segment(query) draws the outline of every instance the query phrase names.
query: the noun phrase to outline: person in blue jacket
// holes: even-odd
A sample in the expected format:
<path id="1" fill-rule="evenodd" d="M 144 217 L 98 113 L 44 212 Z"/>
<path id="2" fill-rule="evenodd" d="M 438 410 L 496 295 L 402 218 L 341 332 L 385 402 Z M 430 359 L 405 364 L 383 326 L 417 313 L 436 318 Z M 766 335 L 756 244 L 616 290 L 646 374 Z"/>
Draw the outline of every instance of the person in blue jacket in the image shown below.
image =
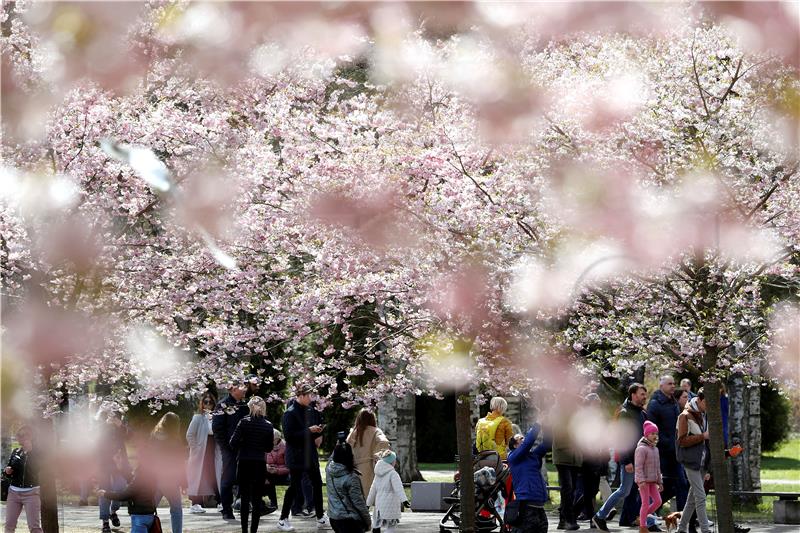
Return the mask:
<path id="1" fill-rule="evenodd" d="M 547 489 L 541 473 L 541 468 L 544 456 L 551 448 L 551 441 L 546 435 L 542 442 L 534 448 L 536 440 L 541 430 L 541 426 L 537 423 L 530 428 L 524 438 L 521 434 L 516 435 L 509 441 L 509 451 L 507 461 L 511 471 L 514 494 L 519 506 L 519 517 L 510 525 L 512 533 L 543 533 L 547 531 L 548 523 L 543 504 L 547 501 Z"/>

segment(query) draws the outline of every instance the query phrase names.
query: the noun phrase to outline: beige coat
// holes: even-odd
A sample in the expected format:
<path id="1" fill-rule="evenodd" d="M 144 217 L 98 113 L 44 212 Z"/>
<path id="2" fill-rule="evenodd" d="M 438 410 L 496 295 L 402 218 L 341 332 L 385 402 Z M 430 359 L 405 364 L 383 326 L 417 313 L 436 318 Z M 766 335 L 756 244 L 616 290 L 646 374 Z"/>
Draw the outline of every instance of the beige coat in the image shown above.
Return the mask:
<path id="1" fill-rule="evenodd" d="M 362 443 L 360 446 L 356 441 L 355 429 L 351 430 L 349 435 L 346 441 L 352 446 L 354 457 L 354 466 L 361 474 L 360 479 L 364 496 L 368 494 L 374 479 L 374 468 L 380 452 L 390 449 L 390 445 L 388 440 L 384 433 L 378 427 L 370 426 L 365 429 L 362 438 Z"/>

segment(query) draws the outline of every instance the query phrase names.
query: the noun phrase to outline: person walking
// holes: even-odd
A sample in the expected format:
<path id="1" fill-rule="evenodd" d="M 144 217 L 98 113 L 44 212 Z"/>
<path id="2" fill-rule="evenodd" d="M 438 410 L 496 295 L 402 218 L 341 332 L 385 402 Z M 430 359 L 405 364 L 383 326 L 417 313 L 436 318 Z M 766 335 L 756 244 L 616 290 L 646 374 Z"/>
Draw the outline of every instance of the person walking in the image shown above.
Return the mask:
<path id="1" fill-rule="evenodd" d="M 486 417 L 479 419 L 476 425 L 476 450 L 480 452 L 493 450 L 497 451 L 504 461 L 507 457 L 507 444 L 513 434 L 511 422 L 504 415 L 508 405 L 506 400 L 501 397 L 493 397 L 490 401 L 490 411 Z"/>
<path id="2" fill-rule="evenodd" d="M 550 440 L 545 435 L 540 444 L 534 448 L 535 443 L 541 431 L 540 424 L 534 424 L 524 437 L 520 434 L 510 438 L 509 445 L 508 464 L 510 469 L 514 494 L 516 499 L 508 504 L 506 508 L 506 517 L 512 533 L 547 533 L 548 523 L 544 509 L 544 505 L 548 498 L 547 490 L 541 471 L 544 457 L 551 448 Z M 513 520 L 509 512 L 513 509 L 518 509 L 518 514 Z"/>
<path id="3" fill-rule="evenodd" d="M 248 516 L 253 502 L 252 522 L 249 533 L 255 533 L 258 528 L 261 508 L 257 505 L 261 500 L 266 478 L 266 454 L 273 449 L 274 439 L 274 432 L 272 424 L 265 419 L 266 409 L 266 402 L 260 396 L 252 396 L 248 403 L 249 415 L 244 417 L 238 424 L 230 440 L 230 446 L 237 454 L 237 480 L 239 488 L 241 501 L 240 514 L 242 533 L 248 533 Z"/>
<path id="4" fill-rule="evenodd" d="M 665 375 L 660 378 L 659 389 L 654 392 L 648 404 L 647 411 L 648 419 L 659 428 L 658 442 L 657 446 L 660 458 L 660 467 L 663 478 L 663 491 L 661 498 L 663 502 L 668 502 L 671 498 L 676 497 L 677 508 L 682 509 L 685 505 L 688 488 L 682 468 L 676 457 L 676 429 L 680 408 L 674 397 L 676 390 L 675 381 L 672 375 Z"/>
<path id="5" fill-rule="evenodd" d="M 3 475 L 9 482 L 4 529 L 6 533 L 13 533 L 16 529 L 19 517 L 24 508 L 28 528 L 30 533 L 42 533 L 41 520 L 41 502 L 40 498 L 38 452 L 35 447 L 33 433 L 30 427 L 22 426 L 15 434 L 20 447 L 13 450 L 3 471 Z"/>
<path id="6" fill-rule="evenodd" d="M 375 414 L 368 409 L 364 408 L 357 415 L 354 427 L 348 435 L 347 440 L 353 450 L 355 467 L 361 474 L 360 480 L 363 494 L 368 495 L 374 479 L 375 466 L 380 454 L 390 448 L 389 442 L 382 430 L 378 428 Z"/>
<path id="7" fill-rule="evenodd" d="M 222 472 L 222 457 L 221 452 L 214 440 L 212 425 L 212 413 L 216 405 L 217 401 L 213 394 L 206 392 L 201 398 L 196 412 L 193 416 L 186 433 L 186 438 L 189 448 L 189 456 L 187 464 L 187 492 L 192 505 L 190 509 L 190 513 L 205 513 L 204 507 L 212 496 L 219 500 L 219 490 Z"/>
<path id="8" fill-rule="evenodd" d="M 573 443 L 569 431 L 571 410 L 564 404 L 556 406 L 557 412 L 556 418 L 561 422 L 553 428 L 552 451 L 553 462 L 557 468 L 560 488 L 560 504 L 558 529 L 565 529 L 570 531 L 579 529 L 575 509 L 575 492 L 578 476 L 583 463 L 583 458 L 582 454 Z"/>
<path id="9" fill-rule="evenodd" d="M 127 479 L 131 474 L 131 469 L 127 453 L 126 442 L 129 435 L 128 426 L 124 423 L 122 411 L 113 409 L 107 412 L 100 410 L 99 416 L 105 415 L 105 422 L 102 426 L 98 447 L 98 487 L 107 491 L 114 491 L 123 489 L 126 485 Z M 121 524 L 117 512 L 121 505 L 120 501 L 110 500 L 101 496 L 98 500 L 99 515 L 102 525 L 102 533 L 110 533 L 112 525 L 117 528 Z"/>
<path id="10" fill-rule="evenodd" d="M 118 501 L 126 501 L 127 509 L 131 519 L 131 528 L 130 533 L 147 533 L 155 520 L 156 505 L 154 499 L 154 494 L 158 489 L 155 467 L 150 458 L 150 454 L 145 447 L 140 453 L 139 463 L 131 481 L 121 489 L 113 491 L 101 489 L 97 491 L 98 499 Z"/>
<path id="11" fill-rule="evenodd" d="M 372 523 L 373 532 L 394 533 L 396 528 L 400 521 L 402 509 L 410 507 L 399 474 L 394 467 L 397 457 L 394 452 L 387 450 L 381 453 L 381 457 L 375 466 L 375 479 L 368 494 L 366 503 L 368 507 L 375 506 Z"/>
<path id="12" fill-rule="evenodd" d="M 641 500 L 639 527 L 640 533 L 645 533 L 649 531 L 647 525 L 648 515 L 656 511 L 661 505 L 662 500 L 660 493 L 664 489 L 660 464 L 659 451 L 657 445 L 659 441 L 659 429 L 651 420 L 643 423 L 643 436 L 640 440 L 635 452 L 635 481 L 639 489 Z"/>
<path id="13" fill-rule="evenodd" d="M 704 489 L 704 478 L 707 477 L 706 471 L 709 458 L 708 445 L 709 435 L 705 416 L 706 408 L 706 401 L 701 388 L 695 398 L 690 399 L 683 412 L 679 415 L 677 425 L 677 459 L 684 467 L 689 483 L 689 489 L 686 501 L 678 527 L 678 533 L 687 533 L 692 515 L 696 512 L 702 533 L 709 533 L 710 526 L 706 511 L 706 495 Z"/>
<path id="14" fill-rule="evenodd" d="M 579 485 L 582 487 L 582 493 L 580 497 L 576 497 L 575 512 L 579 514 L 577 520 L 582 520 L 589 521 L 595 513 L 595 502 L 596 496 L 599 491 L 601 479 L 606 477 L 608 470 L 608 453 L 604 457 L 602 454 L 598 456 L 588 455 L 584 456 L 580 471 Z M 600 409 L 601 404 L 601 400 L 598 394 L 591 393 L 583 398 L 583 404 L 589 408 Z"/>
<path id="15" fill-rule="evenodd" d="M 290 472 L 290 484 L 285 494 L 277 528 L 283 531 L 290 531 L 294 529 L 290 522 L 289 515 L 296 494 L 300 494 L 303 474 L 307 474 L 312 483 L 314 504 L 318 528 L 328 525 L 328 518 L 324 512 L 322 497 L 322 483 L 319 466 L 319 459 L 317 450 L 323 428 L 319 412 L 311 406 L 315 393 L 314 388 L 307 384 L 300 384 L 295 387 L 295 399 L 289 405 L 282 418 L 283 433 L 286 444 L 285 460 Z"/>
<path id="16" fill-rule="evenodd" d="M 619 451 L 620 485 L 609 497 L 593 517 L 591 522 L 594 526 L 603 531 L 609 531 L 606 522 L 610 514 L 620 500 L 627 498 L 630 493 L 635 480 L 634 469 L 634 453 L 642 432 L 643 425 L 646 420 L 646 414 L 643 409 L 647 398 L 647 390 L 645 386 L 639 383 L 633 383 L 628 388 L 628 395 L 619 410 L 618 419 L 628 424 L 635 439 L 621 447 Z"/>
<path id="17" fill-rule="evenodd" d="M 352 449 L 344 438 L 344 432 L 342 432 L 342 440 L 337 443 L 326 469 L 326 483 L 328 498 L 328 507 L 331 527 L 335 533 L 362 533 L 369 530 L 371 522 L 369 513 L 354 466 L 354 458 Z"/>
<path id="18" fill-rule="evenodd" d="M 158 422 L 150 434 L 151 453 L 151 460 L 155 468 L 156 480 L 155 503 L 157 507 L 163 497 L 166 497 L 169 504 L 171 527 L 173 533 L 182 533 L 183 514 L 181 494 L 181 487 L 186 485 L 186 460 L 185 445 L 181 437 L 179 416 L 173 412 L 166 412 Z"/>
<path id="19" fill-rule="evenodd" d="M 222 507 L 221 511 L 223 519 L 230 520 L 236 520 L 233 511 L 233 489 L 236 477 L 236 455 L 230 446 L 230 440 L 239 421 L 248 414 L 247 405 L 243 400 L 246 389 L 245 385 L 241 383 L 235 383 L 228 390 L 228 396 L 217 405 L 212 418 L 212 429 L 215 441 L 220 451 L 222 459 L 222 468 L 220 482 L 220 492 Z"/>

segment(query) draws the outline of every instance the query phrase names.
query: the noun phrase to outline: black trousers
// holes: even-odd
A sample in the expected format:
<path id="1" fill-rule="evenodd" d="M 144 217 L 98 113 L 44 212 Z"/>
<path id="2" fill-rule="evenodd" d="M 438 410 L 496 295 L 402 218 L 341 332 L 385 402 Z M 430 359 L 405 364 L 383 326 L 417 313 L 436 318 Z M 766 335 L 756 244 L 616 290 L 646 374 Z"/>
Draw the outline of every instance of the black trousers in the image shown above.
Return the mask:
<path id="1" fill-rule="evenodd" d="M 228 448 L 221 447 L 222 461 L 222 468 L 220 484 L 220 494 L 223 514 L 232 514 L 233 510 L 233 490 L 236 480 L 236 473 L 237 469 L 236 456 L 234 452 Z"/>
<path id="2" fill-rule="evenodd" d="M 322 482 L 319 467 L 315 465 L 314 467 L 307 469 L 290 469 L 290 484 L 284 496 L 280 518 L 284 519 L 289 516 L 295 497 L 302 494 L 302 486 L 303 474 L 307 473 L 309 479 L 312 485 L 314 506 L 317 519 L 321 519 L 324 514 L 322 492 Z"/>
<path id="3" fill-rule="evenodd" d="M 591 518 L 595 514 L 594 505 L 596 497 L 599 490 L 600 476 L 597 470 L 593 465 L 590 464 L 581 468 L 582 495 L 576 502 L 577 512 L 584 514 L 587 517 Z"/>
<path id="4" fill-rule="evenodd" d="M 267 473 L 266 479 L 269 483 L 265 487 L 265 493 L 271 505 L 277 507 L 277 500 L 276 485 L 289 485 L 289 474 L 282 475 Z"/>
<path id="5" fill-rule="evenodd" d="M 353 519 L 330 519 L 331 527 L 335 533 L 365 533 L 364 524 L 362 521 Z"/>
<path id="6" fill-rule="evenodd" d="M 251 503 L 255 503 L 252 515 L 252 521 L 250 532 L 253 533 L 257 532 L 260 515 L 260 509 L 255 506 L 259 505 L 264 487 L 266 476 L 266 462 L 257 460 L 240 460 L 237 466 L 237 478 L 241 503 L 240 513 L 242 533 L 248 533 L 248 516 L 250 513 Z"/>
<path id="7" fill-rule="evenodd" d="M 568 524 L 576 523 L 575 502 L 575 490 L 578 474 L 580 470 L 578 466 L 556 465 L 559 480 L 561 500 L 560 515 L 560 519 L 564 522 Z"/>
<path id="8" fill-rule="evenodd" d="M 546 533 L 548 529 L 548 521 L 545 512 L 543 508 L 534 506 L 529 502 L 520 502 L 520 517 L 518 523 L 510 528 L 512 533 Z"/>

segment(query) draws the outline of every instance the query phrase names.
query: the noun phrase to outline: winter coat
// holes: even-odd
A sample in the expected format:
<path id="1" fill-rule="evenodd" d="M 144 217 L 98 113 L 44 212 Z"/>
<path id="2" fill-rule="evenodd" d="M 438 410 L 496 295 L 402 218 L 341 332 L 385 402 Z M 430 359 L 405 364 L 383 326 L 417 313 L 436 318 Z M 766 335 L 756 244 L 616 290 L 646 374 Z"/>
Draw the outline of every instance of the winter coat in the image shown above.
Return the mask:
<path id="1" fill-rule="evenodd" d="M 272 451 L 266 454 L 265 458 L 268 466 L 275 467 L 275 475 L 283 476 L 289 474 L 289 470 L 286 466 L 285 457 L 286 444 L 282 439 L 278 444 L 273 447 Z"/>
<path id="2" fill-rule="evenodd" d="M 249 414 L 249 409 L 245 401 L 238 402 L 229 394 L 226 398 L 219 402 L 213 414 L 212 423 L 213 435 L 216 442 L 222 453 L 234 454 L 230 446 L 230 440 L 240 420 Z"/>
<path id="3" fill-rule="evenodd" d="M 371 523 L 368 507 L 365 502 L 360 483 L 357 478 L 357 474 L 353 471 L 349 471 L 341 464 L 330 461 L 326 467 L 326 485 L 328 497 L 328 515 L 330 519 L 340 520 L 349 519 L 359 520 L 363 522 L 365 531 Z"/>
<path id="4" fill-rule="evenodd" d="M 360 479 L 363 493 L 368 495 L 374 478 L 374 468 L 380 452 L 390 449 L 390 444 L 384 433 L 378 428 L 373 426 L 369 426 L 364 429 L 362 436 L 361 443 L 357 442 L 355 428 L 353 428 L 347 438 L 347 442 L 351 445 L 354 457 L 354 466 L 361 474 Z"/>
<path id="5" fill-rule="evenodd" d="M 636 436 L 636 440 L 631 442 L 627 446 L 623 444 L 620 448 L 619 453 L 619 462 L 623 467 L 634 462 L 634 454 L 638 441 L 643 435 L 643 424 L 648 418 L 646 413 L 642 408 L 635 405 L 627 398 L 622 405 L 618 417 L 619 420 L 629 423 Z"/>
<path id="6" fill-rule="evenodd" d="M 393 466 L 382 460 L 375 465 L 375 480 L 368 494 L 367 501 L 367 506 L 375 506 L 375 509 L 379 514 L 381 520 L 401 519 L 401 508 L 403 503 L 407 500 L 400 476 Z"/>
<path id="7" fill-rule="evenodd" d="M 187 464 L 187 482 L 188 480 L 187 493 L 190 495 L 198 495 L 202 476 L 203 464 L 209 435 L 213 435 L 211 426 L 211 422 L 205 414 L 195 414 L 192 419 L 187 430 L 186 437 L 189 447 L 189 456 Z M 214 464 L 217 487 L 221 487 L 222 461 L 222 455 L 219 447 L 214 445 Z"/>
<path id="8" fill-rule="evenodd" d="M 306 469 L 319 468 L 319 459 L 315 439 L 322 434 L 312 434 L 308 427 L 321 424 L 321 414 L 311 406 L 306 407 L 292 399 L 282 418 L 282 424 L 284 439 L 286 443 L 285 462 L 289 469 Z"/>
<path id="9" fill-rule="evenodd" d="M 12 452 L 7 465 L 13 469 L 11 476 L 3 475 L 3 477 L 7 478 L 11 486 L 25 489 L 39 486 L 38 477 L 39 477 L 38 460 L 38 454 L 34 448 L 28 453 L 22 448 L 16 448 Z"/>
<path id="10" fill-rule="evenodd" d="M 687 407 L 679 416 L 677 424 L 677 445 L 676 456 L 678 461 L 687 468 L 694 470 L 704 470 L 707 466 L 708 454 L 706 438 L 703 434 L 707 427 L 705 419 L 702 413 L 693 411 Z"/>
<path id="11" fill-rule="evenodd" d="M 523 442 L 514 450 L 509 453 L 508 462 L 511 472 L 514 493 L 519 500 L 531 501 L 536 504 L 544 504 L 548 497 L 546 486 L 541 471 L 543 458 L 551 448 L 550 440 L 546 437 L 541 444 L 532 449 L 541 428 L 539 424 L 535 424 L 527 433 Z"/>
<path id="12" fill-rule="evenodd" d="M 680 409 L 678 404 L 673 397 L 665 394 L 659 388 L 652 396 L 647 409 L 647 418 L 659 427 L 659 436 L 658 447 L 662 472 L 666 477 L 674 478 L 679 476 L 679 467 L 676 457 L 676 427 Z"/>
<path id="13" fill-rule="evenodd" d="M 155 432 L 149 440 L 146 448 L 140 450 L 139 460 L 146 456 L 149 468 L 155 475 L 160 485 L 167 486 L 183 487 L 187 486 L 187 476 L 186 469 L 187 459 L 186 446 L 180 438 L 173 438 L 161 432 Z"/>
<path id="14" fill-rule="evenodd" d="M 151 466 L 140 465 L 136 470 L 133 478 L 125 488 L 119 491 L 106 491 L 106 498 L 112 500 L 126 502 L 129 515 L 150 515 L 154 514 L 156 510 L 154 498 L 157 488 L 156 476 Z"/>
<path id="15" fill-rule="evenodd" d="M 663 484 L 660 465 L 659 452 L 658 447 L 650 443 L 646 438 L 642 437 L 639 442 L 635 451 L 635 482 L 638 484 L 644 482 Z"/>
<path id="16" fill-rule="evenodd" d="M 555 431 L 552 440 L 552 452 L 553 464 L 578 467 L 582 466 L 583 462 L 583 453 L 573 445 L 568 433 L 565 431 Z"/>
<path id="17" fill-rule="evenodd" d="M 266 453 L 272 450 L 274 442 L 274 432 L 272 424 L 262 416 L 254 417 L 248 415 L 241 420 L 234 431 L 230 441 L 230 445 L 233 450 L 237 452 L 237 461 L 247 460 L 258 461 L 265 461 L 266 457 Z"/>
<path id="18" fill-rule="evenodd" d="M 487 416 L 479 420 L 476 425 L 476 451 L 479 452 L 491 450 L 497 450 L 503 460 L 507 459 L 507 446 L 509 441 L 513 435 L 513 429 L 510 421 L 502 415 L 491 411 Z M 483 443 L 480 434 L 482 425 L 496 426 L 494 434 L 490 436 L 491 440 L 490 445 Z"/>

